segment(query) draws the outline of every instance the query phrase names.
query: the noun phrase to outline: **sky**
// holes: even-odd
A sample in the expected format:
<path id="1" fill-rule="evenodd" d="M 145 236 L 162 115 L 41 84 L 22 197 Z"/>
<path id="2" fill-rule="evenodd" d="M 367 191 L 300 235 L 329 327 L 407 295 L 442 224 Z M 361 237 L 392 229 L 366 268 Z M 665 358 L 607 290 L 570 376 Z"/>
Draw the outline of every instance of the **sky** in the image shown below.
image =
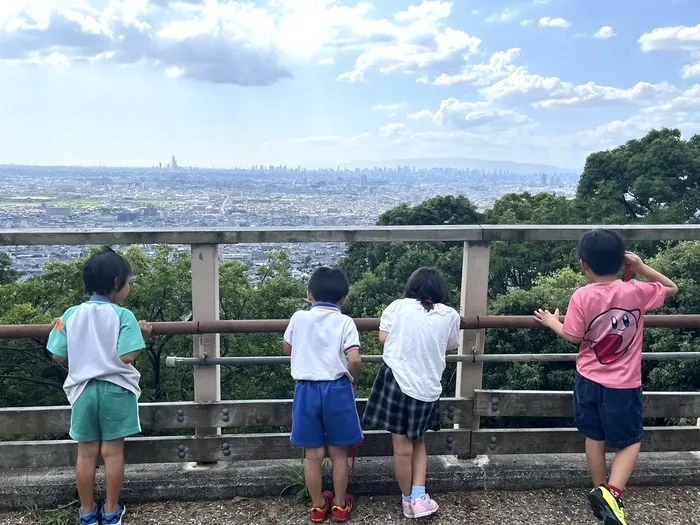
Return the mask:
<path id="1" fill-rule="evenodd" d="M 152 166 L 176 156 L 180 165 L 224 168 L 257 165 L 319 166 L 366 161 L 436 157 L 466 157 L 581 168 L 590 152 L 612 148 L 655 128 L 677 127 L 686 138 L 700 132 L 700 1 L 694 0 L 109 0 L 0 0 L 0 164 Z"/>

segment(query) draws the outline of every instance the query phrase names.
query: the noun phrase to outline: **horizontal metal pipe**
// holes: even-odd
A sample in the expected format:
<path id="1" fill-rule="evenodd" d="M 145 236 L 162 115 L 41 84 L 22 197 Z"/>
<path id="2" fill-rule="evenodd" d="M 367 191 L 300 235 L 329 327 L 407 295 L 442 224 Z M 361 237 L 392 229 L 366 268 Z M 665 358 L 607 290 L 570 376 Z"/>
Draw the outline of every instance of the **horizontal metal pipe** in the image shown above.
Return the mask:
<path id="1" fill-rule="evenodd" d="M 594 225 L 490 225 L 470 224 L 466 225 L 355 226 L 279 227 L 217 228 L 161 228 L 157 229 L 139 228 L 120 229 L 106 228 L 85 230 L 75 229 L 20 229 L 0 230 L 0 245 L 18 246 L 59 245 L 133 245 L 158 244 L 185 245 L 189 244 L 288 243 L 333 242 L 341 243 L 356 242 L 388 242 L 455 241 L 487 242 L 496 241 L 578 241 L 584 233 L 600 226 Z M 655 225 L 645 224 L 641 225 L 609 225 L 601 226 L 618 231 L 628 241 L 675 240 L 700 240 L 700 224 L 681 224 Z"/>
<path id="2" fill-rule="evenodd" d="M 160 322 L 153 324 L 155 334 L 170 335 L 187 335 L 213 333 L 283 333 L 288 324 L 289 320 L 222 320 L 214 321 Z M 535 329 L 543 327 L 530 316 L 477 316 L 463 319 L 461 329 Z M 700 328 L 700 315 L 646 315 L 645 320 L 646 327 L 681 328 Z M 51 325 L 0 325 L 0 339 L 43 339 L 47 337 L 51 329 Z M 379 320 L 375 318 L 358 318 L 354 320 L 359 331 L 377 331 L 379 327 Z"/>
<path id="3" fill-rule="evenodd" d="M 166 366 L 170 367 L 183 366 L 207 366 L 224 365 L 228 366 L 239 365 L 286 365 L 290 363 L 290 358 L 286 356 L 264 356 L 260 357 L 222 357 L 214 358 L 166 357 Z M 489 362 L 500 363 L 523 362 L 571 362 L 576 360 L 577 354 L 569 353 L 567 354 L 474 354 L 450 355 L 446 356 L 447 362 Z M 655 361 L 688 360 L 700 360 L 700 352 L 656 352 L 642 354 L 642 359 Z M 377 363 L 382 362 L 382 356 L 376 355 L 363 355 L 361 360 L 365 363 Z"/>

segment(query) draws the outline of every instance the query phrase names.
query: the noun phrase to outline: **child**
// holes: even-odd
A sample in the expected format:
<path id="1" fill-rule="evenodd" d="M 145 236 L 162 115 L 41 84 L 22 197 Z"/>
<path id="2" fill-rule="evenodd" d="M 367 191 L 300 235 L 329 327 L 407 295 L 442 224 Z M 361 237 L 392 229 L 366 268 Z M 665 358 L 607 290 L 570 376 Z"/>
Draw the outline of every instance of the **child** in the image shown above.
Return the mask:
<path id="1" fill-rule="evenodd" d="M 586 455 L 594 486 L 588 497 L 596 517 L 607 525 L 626 525 L 623 501 L 623 491 L 636 465 L 643 435 L 643 411 L 641 357 L 645 313 L 663 306 L 665 299 L 676 294 L 679 289 L 671 280 L 644 264 L 638 256 L 625 250 L 624 242 L 615 231 L 595 230 L 584 235 L 578 246 L 580 264 L 590 283 L 576 291 L 570 300 L 564 324 L 560 322 L 558 309 L 553 313 L 541 310 L 534 313 L 536 319 L 570 342 L 580 345 L 574 391 L 576 427 L 586 436 Z M 624 264 L 650 282 L 620 280 L 617 275 Z M 606 476 L 606 443 L 619 450 L 614 459 L 609 481 Z"/>
<path id="2" fill-rule="evenodd" d="M 298 311 L 292 317 L 284 336 L 284 352 L 291 357 L 291 374 L 297 382 L 294 395 L 291 443 L 305 449 L 305 479 L 312 501 L 310 516 L 312 522 L 319 523 L 325 520 L 330 512 L 334 521 L 341 522 L 347 521 L 353 508 L 354 498 L 345 492 L 349 481 L 348 461 L 348 448 L 360 444 L 363 436 L 356 406 L 353 383 L 360 376 L 361 370 L 359 333 L 352 319 L 342 314 L 340 309 L 349 294 L 349 281 L 343 270 L 321 267 L 314 272 L 309 281 L 307 295 L 312 304 L 310 311 Z M 332 462 L 334 493 L 322 492 L 322 465 L 327 443 Z"/>
<path id="3" fill-rule="evenodd" d="M 138 410 L 139 384 L 140 374 L 132 365 L 145 345 L 144 337 L 149 337 L 153 329 L 150 324 L 137 322 L 132 312 L 119 306 L 130 293 L 131 268 L 126 259 L 108 249 L 91 257 L 84 266 L 83 279 L 90 300 L 80 305 L 69 308 L 54 324 L 47 346 L 55 361 L 68 363 L 68 373 L 64 388 L 72 409 L 70 435 L 78 444 L 78 457 L 76 467 L 76 482 L 81 505 L 79 512 L 81 525 L 96 525 L 100 519 L 103 525 L 121 525 L 126 508 L 119 501 L 124 479 L 124 438 L 141 432 Z M 104 459 L 105 471 L 106 501 L 102 509 L 97 508 L 94 498 L 95 473 L 99 455 Z"/>
<path id="4" fill-rule="evenodd" d="M 461 317 L 455 310 L 443 304 L 448 298 L 447 286 L 438 271 L 421 267 L 410 277 L 405 287 L 404 298 L 392 302 L 381 315 L 379 339 L 384 345 L 383 364 L 373 385 L 363 418 L 367 426 L 392 432 L 395 473 L 403 495 L 402 502 L 405 518 L 419 518 L 434 514 L 438 509 L 437 503 L 426 494 L 427 454 L 422 435 L 428 430 L 438 431 L 441 427 L 439 400 L 442 391 L 441 378 L 446 365 L 446 352 L 457 348 Z"/>

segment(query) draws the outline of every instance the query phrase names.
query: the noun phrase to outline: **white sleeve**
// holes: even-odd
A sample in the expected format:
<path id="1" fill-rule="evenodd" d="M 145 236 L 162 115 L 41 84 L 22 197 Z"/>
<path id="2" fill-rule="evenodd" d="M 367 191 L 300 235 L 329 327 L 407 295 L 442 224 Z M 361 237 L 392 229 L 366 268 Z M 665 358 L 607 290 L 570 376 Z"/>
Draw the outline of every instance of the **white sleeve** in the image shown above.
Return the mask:
<path id="1" fill-rule="evenodd" d="M 390 332 L 394 322 L 395 317 L 396 307 L 398 301 L 394 301 L 385 309 L 381 316 L 380 320 L 380 324 L 379 331 Z"/>
<path id="2" fill-rule="evenodd" d="M 359 337 L 359 333 L 356 326 L 354 322 L 351 318 L 348 318 L 344 327 L 343 342 L 343 352 L 346 353 L 351 349 L 355 348 L 359 348 L 361 346 Z"/>
<path id="3" fill-rule="evenodd" d="M 292 345 L 294 319 L 296 315 L 296 314 L 297 313 L 293 314 L 289 322 L 287 329 L 285 330 L 284 337 L 284 341 L 290 345 Z"/>
<path id="4" fill-rule="evenodd" d="M 448 338 L 448 342 L 446 350 L 448 351 L 456 349 L 459 347 L 459 339 L 461 323 L 461 318 L 459 314 L 454 310 L 454 314 L 450 316 L 450 321 Z"/>

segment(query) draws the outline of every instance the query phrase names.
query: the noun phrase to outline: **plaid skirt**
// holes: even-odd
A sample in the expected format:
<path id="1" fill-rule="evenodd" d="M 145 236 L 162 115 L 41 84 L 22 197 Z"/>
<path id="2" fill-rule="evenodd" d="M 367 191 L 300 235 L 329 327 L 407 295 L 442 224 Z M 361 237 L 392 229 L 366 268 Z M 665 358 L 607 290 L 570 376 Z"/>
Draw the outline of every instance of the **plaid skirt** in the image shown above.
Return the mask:
<path id="1" fill-rule="evenodd" d="M 441 427 L 439 399 L 433 402 L 419 401 L 404 394 L 397 383 L 391 370 L 387 365 L 383 364 L 374 382 L 363 417 L 363 424 L 370 428 L 387 431 L 393 434 L 404 435 L 410 440 L 420 439 L 428 430 L 438 431 Z"/>

